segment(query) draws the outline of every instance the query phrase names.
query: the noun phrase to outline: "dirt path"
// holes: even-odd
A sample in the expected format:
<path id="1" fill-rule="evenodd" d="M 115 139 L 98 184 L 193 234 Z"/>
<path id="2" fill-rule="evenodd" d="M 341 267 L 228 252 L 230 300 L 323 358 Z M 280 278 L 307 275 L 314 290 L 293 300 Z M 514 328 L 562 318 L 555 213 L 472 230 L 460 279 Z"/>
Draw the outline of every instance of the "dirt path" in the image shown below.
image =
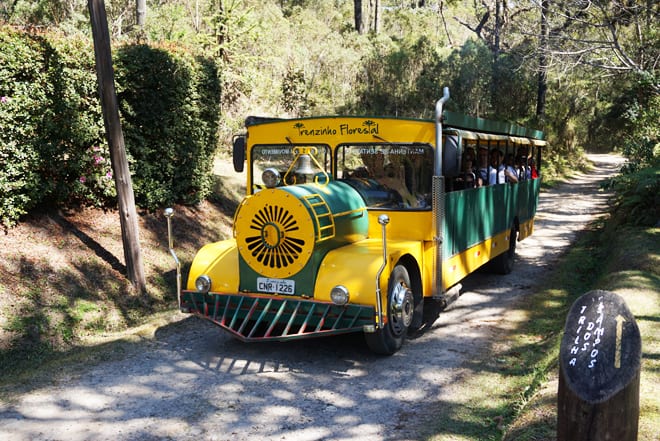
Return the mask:
<path id="1" fill-rule="evenodd" d="M 7 402 L 0 403 L 0 440 L 147 440 L 166 439 L 189 440 L 352 440 L 369 441 L 417 439 L 416 417 L 429 403 L 450 398 L 461 382 L 469 359 L 489 357 L 489 349 L 506 323 L 506 312 L 520 296 L 533 292 L 540 277 L 572 243 L 576 232 L 605 209 L 606 195 L 598 190 L 599 182 L 617 172 L 621 159 L 603 155 L 592 155 L 596 168 L 588 175 L 575 176 L 574 181 L 542 194 L 534 235 L 519 244 L 517 266 L 509 277 L 475 274 L 465 279 L 463 296 L 439 317 L 429 332 L 407 342 L 399 353 L 387 358 L 372 356 L 360 335 L 278 344 L 244 344 L 231 338 L 209 324 L 188 317 L 158 329 L 154 337 L 124 348 L 125 353 L 80 371 L 56 373 L 46 386 L 19 386 Z"/>

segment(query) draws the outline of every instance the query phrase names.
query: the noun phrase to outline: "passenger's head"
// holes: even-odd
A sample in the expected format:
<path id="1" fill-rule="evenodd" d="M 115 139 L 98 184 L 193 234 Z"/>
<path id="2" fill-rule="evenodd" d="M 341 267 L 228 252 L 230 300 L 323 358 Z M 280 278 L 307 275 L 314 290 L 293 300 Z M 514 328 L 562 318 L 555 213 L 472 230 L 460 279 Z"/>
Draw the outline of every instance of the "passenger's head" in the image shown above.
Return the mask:
<path id="1" fill-rule="evenodd" d="M 484 167 L 487 166 L 488 162 L 488 149 L 485 147 L 479 147 L 478 152 L 478 162 L 480 167 Z"/>
<path id="2" fill-rule="evenodd" d="M 391 178 L 396 177 L 397 173 L 397 167 L 394 163 L 390 162 L 391 163 L 386 164 L 384 168 L 385 176 Z"/>
<path id="3" fill-rule="evenodd" d="M 497 165 L 501 164 L 504 155 L 502 151 L 498 149 L 495 149 L 491 151 L 490 157 L 490 161 L 491 165 Z"/>

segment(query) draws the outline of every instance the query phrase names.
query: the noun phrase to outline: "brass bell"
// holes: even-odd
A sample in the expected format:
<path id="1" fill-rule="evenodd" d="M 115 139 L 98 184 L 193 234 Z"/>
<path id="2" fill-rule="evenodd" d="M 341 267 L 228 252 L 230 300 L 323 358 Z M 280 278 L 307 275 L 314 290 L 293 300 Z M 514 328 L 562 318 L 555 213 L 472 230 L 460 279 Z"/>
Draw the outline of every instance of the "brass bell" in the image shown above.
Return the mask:
<path id="1" fill-rule="evenodd" d="M 296 171 L 297 174 L 306 176 L 313 175 L 315 172 L 312 167 L 311 160 L 311 156 L 308 154 L 301 154 L 298 159 L 299 165 Z"/>

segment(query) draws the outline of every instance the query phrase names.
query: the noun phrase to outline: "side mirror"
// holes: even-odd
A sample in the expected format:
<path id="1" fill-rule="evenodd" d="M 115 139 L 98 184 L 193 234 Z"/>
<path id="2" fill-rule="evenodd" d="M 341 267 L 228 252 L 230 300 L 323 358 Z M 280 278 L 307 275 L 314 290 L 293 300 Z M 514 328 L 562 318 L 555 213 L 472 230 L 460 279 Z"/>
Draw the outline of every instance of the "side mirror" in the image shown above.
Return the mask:
<path id="1" fill-rule="evenodd" d="M 233 160 L 234 170 L 237 172 L 243 172 L 246 153 L 245 145 L 246 139 L 245 135 L 238 135 L 234 137 L 233 144 Z"/>

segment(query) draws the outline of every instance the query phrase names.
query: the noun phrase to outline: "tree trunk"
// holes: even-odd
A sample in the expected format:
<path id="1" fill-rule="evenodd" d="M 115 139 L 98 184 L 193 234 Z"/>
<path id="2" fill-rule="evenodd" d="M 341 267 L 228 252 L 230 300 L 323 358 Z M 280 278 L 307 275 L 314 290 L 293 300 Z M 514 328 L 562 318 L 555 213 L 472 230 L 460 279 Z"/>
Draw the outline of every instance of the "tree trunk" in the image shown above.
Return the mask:
<path id="1" fill-rule="evenodd" d="M 541 0 L 541 19 L 539 49 L 539 61 L 538 84 L 537 104 L 536 113 L 538 120 L 542 123 L 545 118 L 545 113 L 547 86 L 547 62 L 546 55 L 549 31 L 547 20 L 547 15 L 549 11 L 550 4 L 550 0 Z"/>
<path id="2" fill-rule="evenodd" d="M 443 24 L 444 30 L 448 40 L 448 43 L 450 46 L 453 45 L 452 39 L 447 27 L 447 23 L 444 14 L 444 1 L 442 0 L 440 1 L 439 2 L 439 14 L 441 18 Z"/>
<path id="3" fill-rule="evenodd" d="M 105 126 L 110 151 L 111 161 L 117 193 L 125 261 L 129 279 L 138 292 L 143 293 L 146 288 L 146 282 L 141 255 L 139 240 L 138 222 L 131 179 L 126 155 L 123 135 L 120 122 L 115 88 L 107 18 L 103 0 L 88 0 L 88 6 L 90 14 L 93 35 L 99 91 Z"/>
<path id="4" fill-rule="evenodd" d="M 364 25 L 362 9 L 362 0 L 354 0 L 354 12 L 355 24 L 355 28 L 358 34 L 363 34 L 364 30 Z"/>
<path id="5" fill-rule="evenodd" d="M 502 29 L 503 22 L 502 11 L 502 0 L 495 0 L 495 25 L 493 47 L 493 51 L 495 62 L 498 58 L 500 53 L 500 36 Z"/>
<path id="6" fill-rule="evenodd" d="M 144 26 L 146 22 L 146 0 L 136 0 L 136 22 L 139 27 L 144 27 Z"/>

